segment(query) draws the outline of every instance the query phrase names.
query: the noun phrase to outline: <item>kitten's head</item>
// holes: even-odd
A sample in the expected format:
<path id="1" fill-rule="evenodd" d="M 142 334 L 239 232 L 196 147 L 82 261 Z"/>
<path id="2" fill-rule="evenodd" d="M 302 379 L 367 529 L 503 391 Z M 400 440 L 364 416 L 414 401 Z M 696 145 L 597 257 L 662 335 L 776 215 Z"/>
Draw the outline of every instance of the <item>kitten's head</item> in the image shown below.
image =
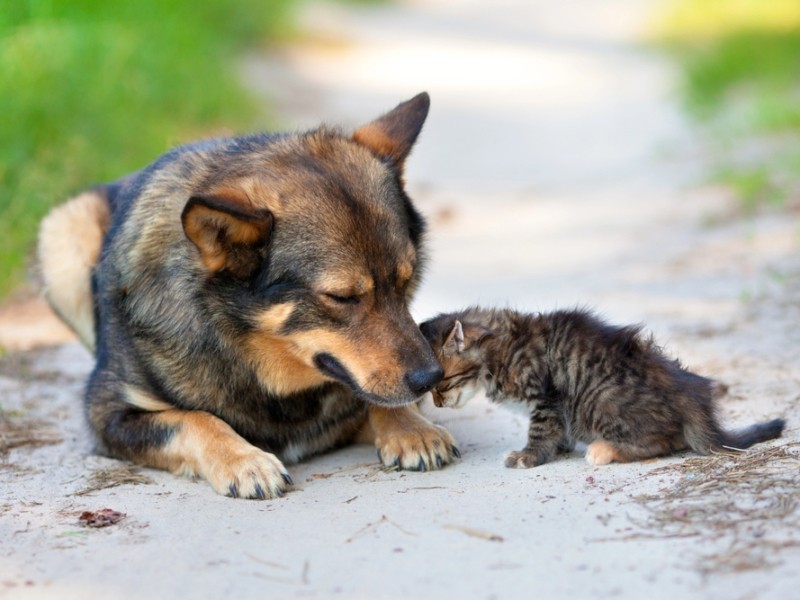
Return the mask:
<path id="1" fill-rule="evenodd" d="M 470 400 L 480 388 L 481 382 L 479 376 L 485 361 L 481 344 L 492 335 L 491 331 L 482 325 L 465 320 L 460 320 L 458 316 L 450 314 L 437 317 L 421 324 L 420 329 L 434 351 L 444 371 L 444 376 L 440 382 L 432 391 L 434 404 L 439 407 L 461 408 Z"/>

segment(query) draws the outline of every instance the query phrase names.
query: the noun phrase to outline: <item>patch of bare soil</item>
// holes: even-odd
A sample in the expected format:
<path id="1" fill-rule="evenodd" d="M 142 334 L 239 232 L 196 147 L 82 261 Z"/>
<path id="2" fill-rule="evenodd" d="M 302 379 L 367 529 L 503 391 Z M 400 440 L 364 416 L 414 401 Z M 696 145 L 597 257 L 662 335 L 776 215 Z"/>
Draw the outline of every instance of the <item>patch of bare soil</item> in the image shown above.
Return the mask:
<path id="1" fill-rule="evenodd" d="M 648 511 L 643 520 L 631 519 L 642 531 L 628 536 L 633 538 L 652 537 L 658 538 L 675 537 L 725 541 L 727 545 L 723 551 L 698 555 L 692 565 L 703 574 L 737 572 L 776 567 L 780 562 L 778 550 L 800 545 L 796 532 L 800 530 L 800 495 L 800 442 L 794 441 L 782 445 L 766 446 L 744 452 L 698 457 L 650 471 L 648 475 L 678 475 L 678 481 L 671 487 L 661 489 L 658 493 L 633 496 L 633 500 Z"/>
<path id="2" fill-rule="evenodd" d="M 52 425 L 42 420 L 23 417 L 0 412 L 0 469 L 5 468 L 7 464 L 3 460 L 12 449 L 25 447 L 32 448 L 61 443 L 63 440 Z"/>
<path id="3" fill-rule="evenodd" d="M 47 369 L 42 366 L 42 358 L 53 353 L 56 349 L 43 346 L 34 350 L 14 352 L 10 352 L 0 356 L 0 375 L 24 383 L 41 383 L 52 384 L 74 382 L 77 378 L 63 371 Z"/>
<path id="4" fill-rule="evenodd" d="M 23 351 L 75 341 L 76 337 L 72 331 L 62 323 L 60 319 L 54 314 L 45 300 L 33 288 L 27 287 L 18 291 L 9 299 L 0 304 L 0 348 L 9 351 Z"/>

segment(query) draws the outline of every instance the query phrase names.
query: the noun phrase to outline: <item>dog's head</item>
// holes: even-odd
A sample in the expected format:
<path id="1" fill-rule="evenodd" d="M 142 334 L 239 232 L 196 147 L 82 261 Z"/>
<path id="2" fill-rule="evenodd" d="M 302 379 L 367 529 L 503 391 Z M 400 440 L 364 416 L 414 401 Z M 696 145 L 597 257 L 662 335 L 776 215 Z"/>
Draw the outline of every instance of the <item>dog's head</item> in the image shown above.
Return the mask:
<path id="1" fill-rule="evenodd" d="M 324 127 L 298 136 L 242 138 L 214 170 L 205 189 L 187 202 L 182 215 L 183 226 L 201 274 L 217 303 L 217 309 L 229 315 L 227 338 L 237 340 L 242 357 L 253 364 L 261 381 L 276 394 L 298 391 L 332 380 L 340 382 L 371 403 L 396 406 L 414 401 L 440 381 L 442 369 L 409 313 L 408 303 L 419 282 L 423 264 L 422 241 L 425 225 L 403 189 L 403 165 L 428 113 L 429 98 L 423 93 L 348 135 Z"/>

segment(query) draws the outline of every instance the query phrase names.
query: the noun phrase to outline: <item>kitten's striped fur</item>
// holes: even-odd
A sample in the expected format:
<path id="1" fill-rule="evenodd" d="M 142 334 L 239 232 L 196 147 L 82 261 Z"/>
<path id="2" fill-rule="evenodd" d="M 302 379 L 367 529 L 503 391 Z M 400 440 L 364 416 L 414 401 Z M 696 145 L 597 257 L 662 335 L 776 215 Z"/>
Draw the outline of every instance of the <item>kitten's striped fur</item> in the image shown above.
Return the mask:
<path id="1" fill-rule="evenodd" d="M 509 454 L 505 466 L 527 468 L 549 462 L 559 451 L 571 449 L 576 441 L 588 443 L 587 460 L 593 465 L 640 460 L 688 448 L 703 455 L 728 448 L 740 449 L 781 436 L 785 421 L 777 419 L 730 433 L 720 428 L 712 401 L 726 392 L 724 385 L 686 370 L 678 361 L 668 358 L 652 339 L 643 336 L 638 326 L 610 326 L 586 310 L 559 311 L 548 314 L 525 314 L 514 311 L 471 308 L 459 313 L 444 314 L 420 326 L 441 362 L 446 375 L 432 393 L 437 406 L 461 406 L 478 387 L 484 388 L 489 399 L 495 402 L 519 402 L 529 407 L 531 416 L 527 444 L 522 450 Z"/>

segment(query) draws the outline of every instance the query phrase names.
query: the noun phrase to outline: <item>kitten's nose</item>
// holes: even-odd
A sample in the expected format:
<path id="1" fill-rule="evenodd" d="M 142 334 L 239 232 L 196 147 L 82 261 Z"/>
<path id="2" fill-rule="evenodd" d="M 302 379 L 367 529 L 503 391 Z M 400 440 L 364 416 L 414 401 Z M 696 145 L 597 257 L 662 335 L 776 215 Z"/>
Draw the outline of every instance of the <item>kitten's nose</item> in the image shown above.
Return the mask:
<path id="1" fill-rule="evenodd" d="M 417 370 L 405 375 L 404 380 L 408 387 L 415 395 L 420 396 L 429 391 L 443 378 L 443 369 L 438 365 Z"/>

